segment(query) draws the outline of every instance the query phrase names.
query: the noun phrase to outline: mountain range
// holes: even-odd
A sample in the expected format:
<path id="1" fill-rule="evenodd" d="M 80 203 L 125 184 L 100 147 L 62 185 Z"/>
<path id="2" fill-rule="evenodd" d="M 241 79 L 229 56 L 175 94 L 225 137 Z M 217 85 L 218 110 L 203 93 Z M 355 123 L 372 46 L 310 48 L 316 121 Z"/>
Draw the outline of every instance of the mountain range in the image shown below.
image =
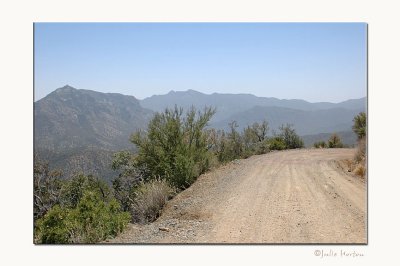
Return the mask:
<path id="1" fill-rule="evenodd" d="M 207 106 L 215 107 L 217 112 L 210 122 L 210 127 L 222 129 L 227 129 L 229 123 L 234 120 L 238 123 L 241 129 L 255 122 L 259 122 L 265 119 L 269 122 L 271 131 L 277 130 L 280 125 L 288 123 L 292 124 L 299 135 L 307 135 L 307 143 L 321 137 L 321 133 L 343 132 L 350 145 L 353 140 L 351 129 L 353 117 L 359 113 L 366 110 L 366 98 L 348 100 L 340 103 L 332 103 L 326 102 L 312 103 L 302 100 L 282 100 L 275 98 L 259 97 L 249 94 L 205 94 L 192 90 L 176 92 L 172 91 L 164 95 L 155 95 L 140 101 L 134 97 L 115 93 L 103 93 L 87 90 L 76 89 L 68 85 L 54 91 L 45 97 L 34 103 L 34 118 L 35 151 L 55 167 L 62 168 L 67 175 L 82 171 L 86 173 L 104 176 L 109 180 L 114 173 L 110 169 L 112 154 L 116 151 L 124 149 L 134 150 L 133 146 L 129 141 L 129 135 L 139 129 L 145 129 L 154 112 L 159 112 L 177 105 L 186 110 L 192 106 L 200 110 Z"/>
<path id="2" fill-rule="evenodd" d="M 87 90 L 78 90 L 67 85 L 54 91 L 34 104 L 34 140 L 35 152 L 44 159 L 49 161 L 50 165 L 56 168 L 61 168 L 67 176 L 80 172 L 108 177 L 113 174 L 110 167 L 113 153 L 118 150 L 135 148 L 129 141 L 130 134 L 136 130 L 145 128 L 154 112 L 141 107 L 139 102 L 134 96 L 127 96 L 115 93 L 103 93 Z"/>
<path id="3" fill-rule="evenodd" d="M 333 109 L 360 110 L 365 110 L 366 104 L 366 98 L 357 99 L 353 99 L 338 103 L 321 102 L 311 103 L 304 100 L 292 99 L 290 100 L 265 97 L 260 97 L 250 94 L 219 94 L 221 93 L 206 94 L 202 93 L 192 90 L 186 91 L 171 91 L 165 95 L 155 95 L 145 99 L 140 102 L 143 107 L 156 111 L 162 111 L 166 108 L 172 108 L 175 104 L 186 109 L 193 105 L 199 109 L 203 108 L 205 106 L 213 106 L 217 108 L 217 112 L 211 121 L 216 123 L 222 120 L 235 118 L 236 114 L 247 111 L 255 107 L 279 107 L 297 110 L 306 111 L 331 110 Z"/>

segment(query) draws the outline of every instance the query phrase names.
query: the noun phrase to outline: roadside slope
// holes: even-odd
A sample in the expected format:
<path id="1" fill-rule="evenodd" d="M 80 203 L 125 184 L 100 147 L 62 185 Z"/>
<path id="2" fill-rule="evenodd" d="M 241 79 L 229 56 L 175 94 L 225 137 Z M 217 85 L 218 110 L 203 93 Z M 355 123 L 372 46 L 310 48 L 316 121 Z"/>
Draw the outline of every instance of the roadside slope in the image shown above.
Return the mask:
<path id="1" fill-rule="evenodd" d="M 188 189 L 178 195 L 167 204 L 161 217 L 154 223 L 147 225 L 130 225 L 124 233 L 116 238 L 108 241 L 114 243 L 366 243 L 366 185 L 362 181 L 347 174 L 337 165 L 336 160 L 353 158 L 354 149 L 303 149 L 269 153 L 265 155 L 254 156 L 245 160 L 239 160 L 203 175 Z"/>

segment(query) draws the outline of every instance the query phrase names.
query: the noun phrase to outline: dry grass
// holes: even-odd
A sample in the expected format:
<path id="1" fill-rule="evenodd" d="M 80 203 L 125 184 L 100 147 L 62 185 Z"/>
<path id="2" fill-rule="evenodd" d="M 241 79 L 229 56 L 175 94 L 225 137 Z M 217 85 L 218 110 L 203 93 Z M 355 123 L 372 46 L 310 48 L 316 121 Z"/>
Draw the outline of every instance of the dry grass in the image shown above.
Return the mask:
<path id="1" fill-rule="evenodd" d="M 165 180 L 156 179 L 146 183 L 141 184 L 137 190 L 135 200 L 132 207 L 132 217 L 134 222 L 144 223 L 151 222 L 157 219 L 161 213 L 162 208 L 168 200 L 174 195 L 175 191 L 173 188 L 171 188 Z"/>
<path id="2" fill-rule="evenodd" d="M 352 172 L 354 169 L 354 162 L 351 160 L 347 159 L 343 161 L 345 165 L 348 172 Z"/>
<path id="3" fill-rule="evenodd" d="M 366 171 L 366 169 L 364 165 L 363 164 L 359 164 L 356 168 L 354 172 L 357 175 L 361 177 L 365 177 Z"/>
<path id="4" fill-rule="evenodd" d="M 364 178 L 366 174 L 366 138 L 362 138 L 358 143 L 356 153 L 354 159 L 355 164 L 354 173 L 358 176 Z"/>
<path id="5" fill-rule="evenodd" d="M 345 171 L 353 173 L 353 174 L 362 178 L 365 178 L 367 165 L 366 164 L 366 143 L 365 139 L 361 139 L 358 144 L 356 152 L 353 159 L 347 159 L 339 161 L 339 166 Z"/>
<path id="6" fill-rule="evenodd" d="M 364 160 L 365 160 L 366 154 L 366 139 L 364 138 L 360 140 L 359 141 L 357 147 L 356 153 L 354 158 L 355 162 L 359 163 L 360 162 Z"/>

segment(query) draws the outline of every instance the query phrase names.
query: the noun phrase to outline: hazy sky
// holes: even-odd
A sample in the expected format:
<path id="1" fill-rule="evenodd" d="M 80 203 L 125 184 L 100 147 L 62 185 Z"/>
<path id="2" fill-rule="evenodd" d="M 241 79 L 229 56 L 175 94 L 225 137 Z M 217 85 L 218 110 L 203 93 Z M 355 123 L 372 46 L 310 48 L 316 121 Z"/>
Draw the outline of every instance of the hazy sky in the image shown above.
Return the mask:
<path id="1" fill-rule="evenodd" d="M 259 96 L 273 97 L 288 99 L 304 99 L 312 102 L 321 101 L 337 102 L 366 96 L 367 25 L 362 23 L 116 23 L 36 23 L 34 35 L 35 85 L 35 101 L 58 88 L 67 84 L 79 89 L 88 89 L 103 92 L 115 92 L 134 96 L 140 99 L 156 94 L 164 94 L 172 90 L 178 91 L 191 89 L 206 93 L 249 93 Z"/>

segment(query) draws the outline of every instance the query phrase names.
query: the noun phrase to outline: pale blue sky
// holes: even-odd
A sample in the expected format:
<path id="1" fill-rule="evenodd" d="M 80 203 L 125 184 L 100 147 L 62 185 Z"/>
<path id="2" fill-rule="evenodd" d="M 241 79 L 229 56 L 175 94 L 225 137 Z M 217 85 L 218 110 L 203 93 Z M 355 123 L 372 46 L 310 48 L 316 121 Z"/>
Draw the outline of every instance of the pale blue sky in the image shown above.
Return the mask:
<path id="1" fill-rule="evenodd" d="M 35 23 L 35 101 L 58 88 L 68 84 L 79 89 L 88 89 L 103 92 L 115 92 L 134 96 L 140 99 L 156 94 L 164 94 L 172 90 L 178 91 L 191 89 L 206 93 L 250 93 L 258 96 L 273 97 L 288 99 L 303 99 L 313 102 L 322 101 L 337 102 L 366 96 L 367 24 L 363 23 Z"/>

